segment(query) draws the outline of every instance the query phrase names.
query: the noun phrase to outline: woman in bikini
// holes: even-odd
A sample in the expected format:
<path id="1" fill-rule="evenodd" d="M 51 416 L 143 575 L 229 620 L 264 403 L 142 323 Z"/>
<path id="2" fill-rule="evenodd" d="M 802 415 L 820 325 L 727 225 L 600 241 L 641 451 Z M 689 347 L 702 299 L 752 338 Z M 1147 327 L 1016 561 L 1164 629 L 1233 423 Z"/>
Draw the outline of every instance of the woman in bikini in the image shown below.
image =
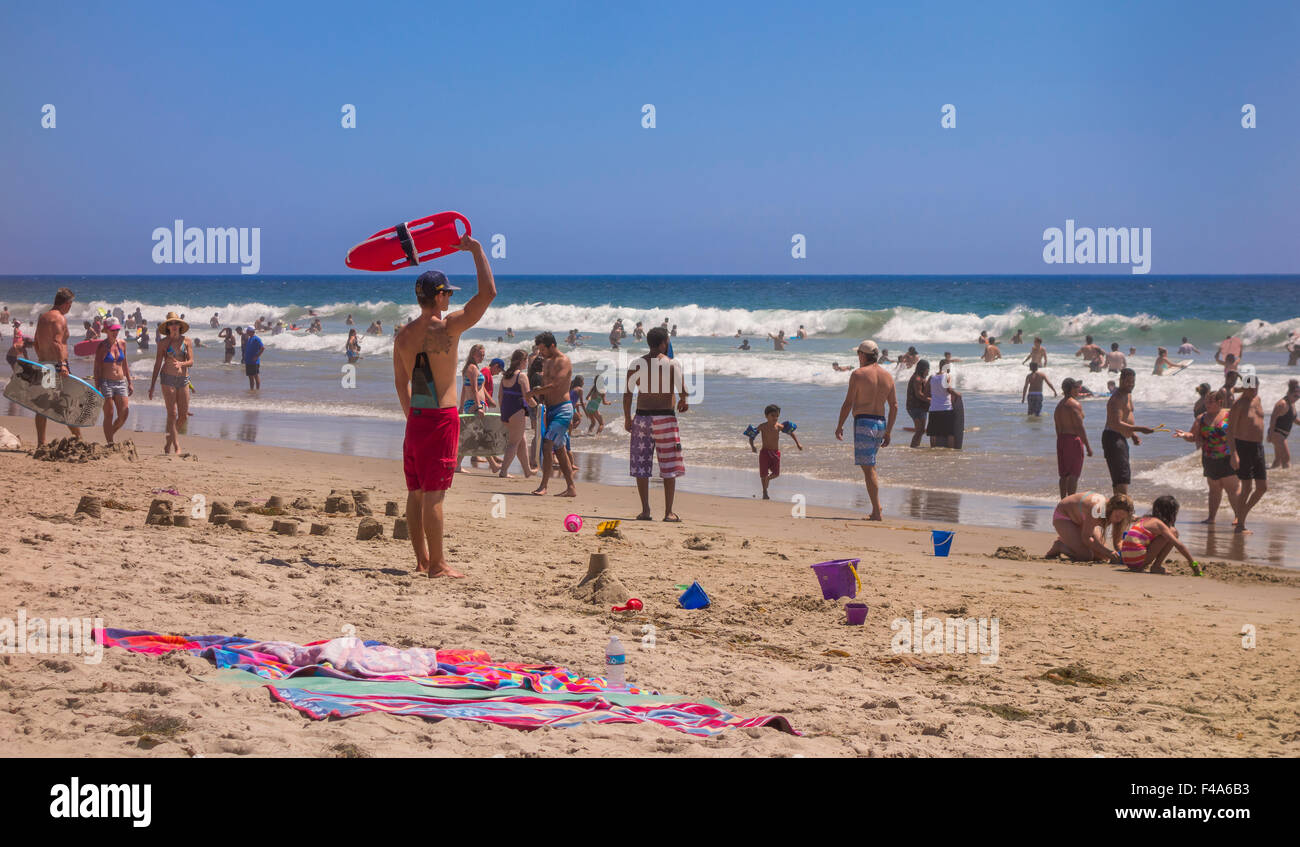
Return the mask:
<path id="1" fill-rule="evenodd" d="M 1172 435 L 1195 443 L 1203 450 L 1201 458 L 1203 473 L 1209 487 L 1208 516 L 1202 523 L 1210 524 L 1214 523 L 1223 494 L 1227 493 L 1230 505 L 1237 495 L 1240 483 L 1231 464 L 1231 448 L 1227 437 L 1229 409 L 1228 391 L 1207 392 L 1203 400 L 1204 410 L 1197 418 L 1190 432 L 1176 430 Z"/>
<path id="2" fill-rule="evenodd" d="M 593 385 L 587 394 L 586 411 L 589 422 L 588 434 L 591 434 L 591 428 L 599 426 L 594 435 L 599 435 L 605 427 L 605 422 L 600 409 L 602 405 L 610 405 L 613 401 L 606 399 L 606 392 L 602 390 L 599 377 L 593 380 Z"/>
<path id="3" fill-rule="evenodd" d="M 1172 367 L 1176 364 L 1168 358 L 1168 350 L 1164 347 L 1157 347 L 1157 359 L 1154 364 L 1153 375 L 1161 376 L 1166 368 Z"/>
<path id="4" fill-rule="evenodd" d="M 179 434 L 183 434 L 187 428 L 189 394 L 187 372 L 193 361 L 193 347 L 185 335 L 190 327 L 173 312 L 168 314 L 165 320 L 159 328 L 159 340 L 148 397 L 152 400 L 157 383 L 161 380 L 163 397 L 167 411 L 165 453 L 179 452 Z"/>
<path id="5" fill-rule="evenodd" d="M 103 410 L 103 430 L 107 444 L 114 444 L 114 434 L 125 424 L 128 414 L 128 398 L 133 392 L 133 381 L 126 356 L 126 343 L 119 338 L 121 326 L 114 318 L 106 328 L 106 337 L 96 348 L 93 377 L 96 387 L 104 397 Z"/>
<path id="6" fill-rule="evenodd" d="M 1268 439 L 1275 448 L 1274 460 L 1270 468 L 1283 469 L 1289 468 L 1291 458 L 1287 441 L 1288 437 L 1296 418 L 1296 403 L 1300 398 L 1300 380 L 1292 379 L 1288 383 L 1287 393 L 1276 403 L 1272 411 L 1268 432 Z"/>
<path id="7" fill-rule="evenodd" d="M 1125 533 L 1120 546 L 1120 554 L 1124 565 L 1136 572 L 1147 570 L 1151 573 L 1160 574 L 1167 573 L 1162 563 L 1171 551 L 1175 549 L 1181 554 L 1199 575 L 1199 565 L 1195 562 L 1191 553 L 1179 539 L 1177 531 L 1174 527 L 1179 509 L 1177 499 L 1170 495 L 1163 495 L 1153 502 L 1151 513 L 1136 520 Z"/>
<path id="8" fill-rule="evenodd" d="M 536 470 L 531 463 L 531 456 L 527 446 L 526 425 L 533 402 L 527 397 L 530 385 L 526 371 L 527 353 L 523 350 L 516 350 L 511 357 L 509 366 L 502 375 L 500 415 L 507 428 L 507 445 L 498 476 L 508 478 L 507 470 L 513 458 L 518 458 L 526 479 Z"/>
<path id="9" fill-rule="evenodd" d="M 360 345 L 359 338 L 355 328 L 349 330 L 349 334 L 345 346 L 345 352 L 349 363 L 354 363 L 358 361 L 360 357 Z"/>
<path id="10" fill-rule="evenodd" d="M 1071 495 L 1059 501 L 1053 514 L 1053 524 L 1058 536 L 1045 556 L 1052 559 L 1064 553 L 1075 561 L 1107 561 L 1117 564 L 1121 561 L 1118 551 L 1125 530 L 1133 518 L 1134 507 L 1131 498 L 1124 494 L 1113 495 L 1109 499 L 1103 494 L 1090 491 Z M 1107 547 L 1105 540 L 1105 528 L 1110 525 L 1113 549 Z"/>

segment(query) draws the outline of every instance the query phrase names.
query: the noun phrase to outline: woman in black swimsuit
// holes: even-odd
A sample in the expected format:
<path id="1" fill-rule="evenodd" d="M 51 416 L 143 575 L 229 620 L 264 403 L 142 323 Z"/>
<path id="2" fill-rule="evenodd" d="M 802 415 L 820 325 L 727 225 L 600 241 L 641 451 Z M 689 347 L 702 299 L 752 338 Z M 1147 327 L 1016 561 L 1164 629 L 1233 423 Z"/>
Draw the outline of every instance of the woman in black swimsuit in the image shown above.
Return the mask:
<path id="1" fill-rule="evenodd" d="M 1289 380 L 1287 393 L 1274 405 L 1268 430 L 1268 438 L 1275 448 L 1275 456 L 1271 468 L 1286 469 L 1290 463 L 1290 456 L 1287 438 L 1296 419 L 1296 403 L 1300 398 L 1300 379 Z"/>

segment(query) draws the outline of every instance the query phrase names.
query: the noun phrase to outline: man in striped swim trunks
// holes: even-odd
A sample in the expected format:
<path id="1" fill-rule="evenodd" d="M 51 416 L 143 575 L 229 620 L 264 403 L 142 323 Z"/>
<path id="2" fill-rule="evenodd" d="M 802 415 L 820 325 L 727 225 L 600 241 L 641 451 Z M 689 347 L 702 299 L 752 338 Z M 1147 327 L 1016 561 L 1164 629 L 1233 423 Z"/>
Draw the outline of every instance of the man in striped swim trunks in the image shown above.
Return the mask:
<path id="1" fill-rule="evenodd" d="M 669 331 L 662 327 L 654 327 L 646 335 L 649 352 L 636 360 L 628 372 L 623 402 L 626 429 L 630 434 L 630 475 L 635 478 L 642 508 L 636 520 L 652 520 L 648 486 L 656 455 L 665 493 L 665 513 L 663 521 L 679 523 L 680 519 L 673 511 L 676 478 L 685 474 L 685 469 L 676 415 L 688 409 L 685 379 L 681 366 L 667 355 Z M 632 413 L 634 392 L 636 396 L 636 413 Z"/>
<path id="2" fill-rule="evenodd" d="M 854 447 L 855 461 L 862 469 L 872 508 L 869 520 L 882 521 L 883 516 L 879 500 L 879 487 L 876 469 L 876 456 L 879 448 L 888 446 L 897 412 L 897 402 L 893 377 L 877 363 L 880 355 L 878 346 L 872 340 L 863 340 L 857 348 L 860 367 L 851 374 L 845 399 L 842 405 L 835 433 L 837 440 L 843 440 L 844 424 L 851 411 L 854 418 Z M 883 415 L 888 405 L 888 419 Z"/>

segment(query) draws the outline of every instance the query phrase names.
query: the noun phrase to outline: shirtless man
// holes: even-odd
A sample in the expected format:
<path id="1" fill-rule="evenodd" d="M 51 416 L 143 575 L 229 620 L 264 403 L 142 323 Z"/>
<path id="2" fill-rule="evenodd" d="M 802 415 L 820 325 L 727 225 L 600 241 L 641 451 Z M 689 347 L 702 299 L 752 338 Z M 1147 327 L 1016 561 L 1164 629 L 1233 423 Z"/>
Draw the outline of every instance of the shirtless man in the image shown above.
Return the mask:
<path id="1" fill-rule="evenodd" d="M 69 332 L 65 315 L 69 312 L 75 296 L 69 288 L 61 288 L 57 291 L 52 308 L 39 316 L 35 331 L 36 355 L 40 363 L 52 365 L 60 378 L 70 374 L 68 363 L 69 350 L 68 346 Z M 37 413 L 35 420 L 38 447 L 45 443 L 47 418 Z M 81 438 L 80 428 L 69 427 L 74 438 Z"/>
<path id="2" fill-rule="evenodd" d="M 1018 328 L 1010 343 L 1014 345 L 1018 345 L 1023 343 L 1023 329 Z"/>
<path id="3" fill-rule="evenodd" d="M 1065 378 L 1061 387 L 1062 397 L 1054 412 L 1054 421 L 1057 438 L 1057 451 L 1060 497 L 1065 498 L 1076 493 L 1078 481 L 1084 465 L 1085 453 L 1089 458 L 1093 455 L 1084 424 L 1085 413 L 1077 398 L 1080 383 L 1072 378 Z"/>
<path id="4" fill-rule="evenodd" d="M 1030 372 L 1026 377 L 1022 390 L 1022 398 L 1021 402 L 1025 402 L 1028 396 L 1028 415 L 1037 417 L 1041 416 L 1043 401 L 1043 384 L 1052 389 L 1054 396 L 1057 396 L 1057 391 L 1045 374 L 1040 372 L 1037 362 L 1030 362 Z"/>
<path id="5" fill-rule="evenodd" d="M 877 449 L 889 446 L 893 426 L 897 415 L 897 401 L 893 377 L 878 364 L 879 350 L 874 340 L 863 340 L 857 349 L 860 367 L 851 374 L 845 398 L 841 408 L 835 434 L 837 440 L 843 441 L 844 423 L 851 412 L 854 418 L 854 447 L 855 463 L 861 467 L 872 507 L 868 520 L 880 521 L 884 519 L 879 500 L 879 486 L 876 468 Z M 888 419 L 883 416 L 888 405 Z"/>
<path id="6" fill-rule="evenodd" d="M 1267 475 L 1264 445 L 1265 434 L 1263 409 L 1258 394 L 1258 377 L 1251 366 L 1244 366 L 1248 369 L 1241 374 L 1242 392 L 1232 405 L 1228 420 L 1228 442 L 1233 445 L 1231 461 L 1240 482 L 1240 490 L 1235 498 L 1229 498 L 1236 517 L 1235 533 L 1249 533 L 1246 522 L 1249 513 L 1267 491 Z"/>
<path id="7" fill-rule="evenodd" d="M 1102 435 L 1103 452 L 1110 474 L 1115 494 L 1127 494 L 1131 478 L 1128 438 L 1135 444 L 1140 444 L 1139 434 L 1150 434 L 1155 431 L 1149 427 L 1137 426 L 1134 421 L 1134 412 L 1131 394 L 1136 382 L 1135 371 L 1126 367 L 1121 371 L 1119 383 L 1107 403 L 1107 419 Z"/>
<path id="8" fill-rule="evenodd" d="M 1124 354 L 1120 351 L 1118 342 L 1113 342 L 1111 346 L 1111 352 L 1106 355 L 1106 367 L 1108 371 L 1117 373 L 1127 369 L 1127 360 Z"/>
<path id="9" fill-rule="evenodd" d="M 989 337 L 982 356 L 982 360 L 988 364 L 1002 357 L 1001 351 L 996 345 L 997 339 L 994 337 Z"/>
<path id="10" fill-rule="evenodd" d="M 532 494 L 545 496 L 552 471 L 554 457 L 558 457 L 559 466 L 568 487 L 556 496 L 577 497 L 570 455 L 570 432 L 575 410 L 570 398 L 572 379 L 572 364 L 568 357 L 559 350 L 554 335 L 549 332 L 542 332 L 534 338 L 544 365 L 539 384 L 530 390 L 530 397 L 545 405 L 546 413 L 542 428 L 542 464 L 539 486 Z"/>
<path id="11" fill-rule="evenodd" d="M 1032 347 L 1028 354 L 1022 362 L 1022 364 L 1033 362 L 1040 368 L 1045 368 L 1047 365 L 1047 354 L 1046 350 L 1043 346 L 1041 337 L 1035 337 Z"/>
<path id="12" fill-rule="evenodd" d="M 1094 343 L 1093 335 L 1085 335 L 1085 343 L 1075 354 L 1076 357 L 1081 357 L 1084 363 L 1090 365 L 1099 357 L 1104 355 L 1102 348 Z"/>
<path id="13" fill-rule="evenodd" d="M 452 291 L 457 290 L 440 271 L 426 271 L 416 281 L 415 292 L 421 315 L 407 324 L 394 340 L 393 357 L 395 388 L 406 422 L 402 461 L 408 490 L 406 514 L 418 572 L 433 577 L 463 577 L 446 562 L 443 546 L 445 493 L 451 486 L 458 460 L 459 412 L 457 405 L 458 338 L 479 321 L 496 295 L 494 278 L 481 244 L 466 234 L 458 246 L 473 255 L 477 273 L 477 291 L 464 308 L 446 315 Z"/>
<path id="14" fill-rule="evenodd" d="M 1184 336 L 1182 338 L 1182 342 L 1178 350 L 1178 354 L 1183 356 L 1190 355 L 1193 353 L 1200 354 L 1201 351 Z"/>
<path id="15" fill-rule="evenodd" d="M 673 510 L 676 478 L 685 474 L 683 453 L 675 414 L 689 410 L 685 378 L 681 364 L 667 356 L 669 333 L 661 327 L 655 327 L 646 336 L 649 353 L 638 358 L 629 370 L 623 397 L 624 427 L 631 435 L 629 450 L 630 475 L 635 478 L 642 509 L 636 520 L 651 520 L 649 485 L 654 459 L 658 460 L 665 496 L 665 522 L 681 522 Z M 632 409 L 634 391 L 636 395 L 636 411 L 634 417 Z"/>
<path id="16" fill-rule="evenodd" d="M 789 342 L 785 335 L 784 330 L 779 330 L 778 334 L 774 336 L 769 333 L 768 336 L 773 342 L 775 352 L 776 351 L 784 351 Z"/>

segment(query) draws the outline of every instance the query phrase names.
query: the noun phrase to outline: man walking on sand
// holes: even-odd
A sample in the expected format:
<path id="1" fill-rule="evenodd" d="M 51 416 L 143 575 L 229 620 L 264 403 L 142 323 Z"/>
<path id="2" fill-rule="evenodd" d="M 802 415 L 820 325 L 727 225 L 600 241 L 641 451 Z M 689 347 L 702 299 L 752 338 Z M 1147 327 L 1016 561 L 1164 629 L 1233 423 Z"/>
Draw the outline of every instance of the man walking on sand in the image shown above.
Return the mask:
<path id="1" fill-rule="evenodd" d="M 41 314 L 37 322 L 34 338 L 39 363 L 52 366 L 59 381 L 70 374 L 68 362 L 69 352 L 68 346 L 69 332 L 66 320 L 75 296 L 67 287 L 57 290 L 52 309 Z M 37 413 L 35 420 L 38 447 L 45 443 L 47 418 Z M 73 438 L 80 439 L 81 433 L 79 428 L 69 426 Z"/>
<path id="2" fill-rule="evenodd" d="M 540 384 L 530 389 L 530 397 L 545 405 L 546 415 L 541 425 L 543 444 L 539 487 L 532 494 L 546 495 L 554 460 L 558 461 L 561 472 L 566 482 L 566 489 L 555 496 L 577 497 L 570 455 L 571 443 L 569 434 L 575 410 L 570 398 L 572 378 L 572 365 L 570 359 L 558 348 L 554 333 L 544 332 L 536 336 L 535 341 L 543 362 Z"/>
<path id="3" fill-rule="evenodd" d="M 851 412 L 854 418 L 854 460 L 862 469 L 872 508 L 869 520 L 879 521 L 883 519 L 879 498 L 879 487 L 876 469 L 876 457 L 878 449 L 889 445 L 897 410 L 894 381 L 888 372 L 878 364 L 879 350 L 874 341 L 864 339 L 857 348 L 860 367 L 850 375 L 846 396 L 841 408 L 835 435 L 838 440 L 843 440 L 844 423 Z M 889 411 L 887 421 L 884 415 L 886 405 Z"/>
<path id="4" fill-rule="evenodd" d="M 1077 399 L 1077 391 L 1080 383 L 1072 378 L 1065 378 L 1061 387 L 1062 397 L 1054 412 L 1054 420 L 1057 439 L 1056 449 L 1058 462 L 1059 492 L 1062 499 L 1075 494 L 1084 464 L 1085 454 L 1090 458 L 1093 454 L 1084 425 L 1085 412 Z"/>
<path id="5" fill-rule="evenodd" d="M 1152 434 L 1153 428 L 1135 425 L 1132 392 L 1135 386 L 1135 371 L 1126 367 L 1120 373 L 1119 383 L 1107 403 L 1107 419 L 1102 435 L 1103 453 L 1110 473 L 1114 494 L 1127 494 L 1131 478 L 1128 438 L 1135 444 L 1140 444 L 1139 434 Z"/>
<path id="6" fill-rule="evenodd" d="M 1247 516 L 1268 489 L 1264 439 L 1265 435 L 1263 409 L 1258 394 L 1259 381 L 1253 366 L 1245 365 L 1241 374 L 1242 392 L 1233 404 L 1229 413 L 1227 439 L 1232 446 L 1231 463 L 1240 481 L 1240 489 L 1236 497 L 1229 498 L 1237 519 L 1235 533 L 1248 533 Z"/>
<path id="7" fill-rule="evenodd" d="M 415 295 L 422 314 L 407 324 L 394 340 L 393 357 L 395 388 L 406 422 L 403 450 L 403 466 L 408 492 L 406 514 L 418 572 L 433 577 L 464 577 L 447 563 L 443 548 L 444 515 L 442 506 L 458 465 L 459 411 L 457 404 L 458 341 L 461 335 L 479 321 L 496 295 L 494 278 L 481 244 L 467 235 L 462 238 L 458 248 L 472 254 L 477 270 L 477 292 L 462 309 L 443 316 L 449 307 L 451 292 L 457 290 L 440 271 L 425 271 L 415 282 Z"/>
<path id="8" fill-rule="evenodd" d="M 675 413 L 688 411 L 687 394 L 684 372 L 680 363 L 668 357 L 669 333 L 661 327 L 655 327 L 646 335 L 649 352 L 637 359 L 629 370 L 623 397 L 624 427 L 630 434 L 630 475 L 635 478 L 642 508 L 636 520 L 652 520 L 648 485 L 657 456 L 665 496 L 664 522 L 681 522 L 673 510 L 676 478 L 685 474 L 684 459 Z M 634 392 L 637 398 L 635 416 L 632 410 Z"/>

